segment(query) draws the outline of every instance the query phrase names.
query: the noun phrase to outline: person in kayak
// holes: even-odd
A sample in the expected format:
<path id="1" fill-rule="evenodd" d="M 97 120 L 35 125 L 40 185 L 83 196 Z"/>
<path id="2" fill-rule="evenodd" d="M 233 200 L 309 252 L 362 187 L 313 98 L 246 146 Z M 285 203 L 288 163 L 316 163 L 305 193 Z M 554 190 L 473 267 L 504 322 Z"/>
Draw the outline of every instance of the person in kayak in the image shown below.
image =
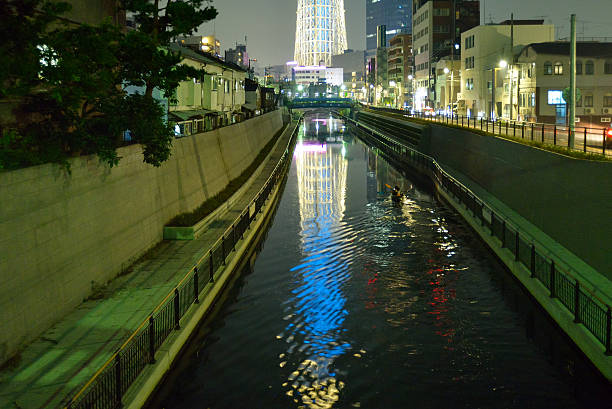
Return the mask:
<path id="1" fill-rule="evenodd" d="M 395 202 L 399 202 L 402 198 L 403 195 L 402 194 L 400 190 L 399 186 L 396 185 L 393 189 L 392 192 L 392 200 Z"/>

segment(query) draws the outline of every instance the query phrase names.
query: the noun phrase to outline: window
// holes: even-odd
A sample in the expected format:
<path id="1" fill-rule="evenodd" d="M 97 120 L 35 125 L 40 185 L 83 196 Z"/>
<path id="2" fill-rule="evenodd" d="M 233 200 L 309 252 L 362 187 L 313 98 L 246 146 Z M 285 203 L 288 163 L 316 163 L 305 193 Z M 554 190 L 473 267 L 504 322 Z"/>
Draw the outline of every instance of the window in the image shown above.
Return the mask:
<path id="1" fill-rule="evenodd" d="M 536 95 L 535 93 L 531 93 L 530 103 L 530 107 L 535 107 L 536 105 Z"/>
<path id="2" fill-rule="evenodd" d="M 582 67 L 582 61 L 577 61 L 576 64 L 576 75 L 582 75 L 583 72 Z"/>
<path id="3" fill-rule="evenodd" d="M 593 107 L 593 96 L 591 95 L 585 95 L 584 98 L 584 106 L 587 107 Z"/>
<path id="4" fill-rule="evenodd" d="M 474 82 L 473 79 L 467 79 L 466 84 L 466 90 L 473 90 L 474 86 Z"/>
<path id="5" fill-rule="evenodd" d="M 552 75 L 553 71 L 552 63 L 547 61 L 547 62 L 544 63 L 544 75 Z"/>
<path id="6" fill-rule="evenodd" d="M 474 35 L 472 35 L 470 36 L 465 38 L 465 49 L 469 49 L 474 47 Z"/>
<path id="7" fill-rule="evenodd" d="M 612 95 L 606 95 L 605 97 L 604 95 L 604 99 L 603 106 L 606 107 L 612 107 Z"/>
<path id="8" fill-rule="evenodd" d="M 450 32 L 450 28 L 449 25 L 434 25 L 433 30 L 434 33 L 448 33 Z"/>
<path id="9" fill-rule="evenodd" d="M 217 91 L 218 87 L 218 79 L 216 77 L 212 76 L 211 77 L 211 86 L 213 91 Z"/>
<path id="10" fill-rule="evenodd" d="M 590 60 L 586 62 L 585 67 L 585 74 L 588 75 L 593 75 L 594 73 L 594 65 L 593 61 Z"/>
<path id="11" fill-rule="evenodd" d="M 604 66 L 604 73 L 607 74 L 612 74 L 612 60 L 606 60 Z"/>
<path id="12" fill-rule="evenodd" d="M 563 64 L 560 62 L 556 62 L 554 66 L 554 74 L 557 75 L 563 75 Z"/>
<path id="13" fill-rule="evenodd" d="M 582 105 L 582 96 L 579 96 L 581 97 L 577 99 L 576 103 L 576 107 L 581 107 Z"/>
<path id="14" fill-rule="evenodd" d="M 470 69 L 474 68 L 474 56 L 473 56 L 465 59 L 465 69 Z"/>

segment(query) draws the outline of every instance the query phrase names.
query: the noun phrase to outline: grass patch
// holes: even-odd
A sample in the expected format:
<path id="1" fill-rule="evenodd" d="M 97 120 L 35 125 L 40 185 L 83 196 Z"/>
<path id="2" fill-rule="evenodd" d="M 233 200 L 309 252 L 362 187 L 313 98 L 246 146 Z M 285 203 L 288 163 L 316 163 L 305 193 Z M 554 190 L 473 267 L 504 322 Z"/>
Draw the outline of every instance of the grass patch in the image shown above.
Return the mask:
<path id="1" fill-rule="evenodd" d="M 570 157 L 579 159 L 595 161 L 612 161 L 612 158 L 596 153 L 573 150 L 566 147 L 547 144 L 537 141 L 510 136 L 500 135 L 478 129 L 470 128 L 455 124 L 438 122 L 417 118 L 411 118 L 398 114 L 381 111 L 367 111 L 374 113 L 404 120 L 424 125 L 429 125 L 434 124 L 447 127 L 471 132 L 475 134 L 505 139 L 525 145 L 560 154 Z"/>
<path id="2" fill-rule="evenodd" d="M 248 180 L 263 161 L 286 128 L 287 124 L 280 129 L 262 149 L 257 156 L 246 170 L 242 172 L 240 176 L 230 181 L 226 187 L 214 196 L 204 201 L 201 205 L 191 212 L 182 213 L 173 218 L 166 226 L 171 227 L 189 227 L 194 225 L 214 211 L 225 202 Z"/>

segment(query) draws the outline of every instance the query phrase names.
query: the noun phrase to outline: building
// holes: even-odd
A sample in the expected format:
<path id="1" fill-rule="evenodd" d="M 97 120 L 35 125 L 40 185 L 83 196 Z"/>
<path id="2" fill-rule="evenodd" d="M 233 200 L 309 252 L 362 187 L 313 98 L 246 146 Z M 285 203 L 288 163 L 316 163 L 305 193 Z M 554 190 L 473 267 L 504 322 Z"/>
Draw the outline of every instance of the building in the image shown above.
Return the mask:
<path id="1" fill-rule="evenodd" d="M 242 44 L 236 44 L 235 48 L 226 50 L 225 53 L 225 61 L 233 63 L 238 65 L 243 68 L 248 69 L 250 65 L 249 62 L 249 58 L 246 45 Z"/>
<path id="2" fill-rule="evenodd" d="M 448 57 L 452 60 L 460 58 L 460 37 L 462 33 L 478 25 L 480 18 L 480 5 L 479 1 L 455 0 L 413 0 L 413 49 L 415 69 L 414 75 L 415 79 L 415 89 L 414 106 L 418 111 L 426 107 L 433 107 L 437 99 L 435 81 L 436 81 L 435 64 L 444 57 Z"/>
<path id="3" fill-rule="evenodd" d="M 520 119 L 539 122 L 565 124 L 567 116 L 567 109 L 562 91 L 569 86 L 570 60 L 569 53 L 571 45 L 567 42 L 543 42 L 526 45 L 516 56 L 516 68 L 519 80 L 515 92 Z M 576 81 L 577 91 L 576 114 L 577 120 L 581 126 L 609 126 L 612 116 L 612 42 L 588 42 L 578 41 L 576 49 Z M 503 94 L 504 104 L 509 100 L 509 95 Z M 506 89 L 508 80 L 503 83 Z"/>
<path id="4" fill-rule="evenodd" d="M 337 68 L 342 68 L 344 75 L 344 82 L 359 81 L 364 81 L 365 75 L 365 51 L 356 51 L 348 49 L 341 54 L 332 56 L 332 62 L 331 66 Z"/>
<path id="5" fill-rule="evenodd" d="M 386 38 L 386 27 L 382 25 L 377 28 L 377 43 L 375 63 L 375 105 L 383 104 L 390 105 L 392 101 L 389 99 L 388 82 L 388 50 L 386 46 L 387 43 Z"/>
<path id="6" fill-rule="evenodd" d="M 366 88 L 366 52 L 364 51 L 345 50 L 343 54 L 332 56 L 332 66 L 336 68 L 343 68 L 343 81 L 344 89 L 341 96 L 351 98 L 357 100 L 366 100 L 365 94 Z"/>
<path id="7" fill-rule="evenodd" d="M 278 83 L 284 81 L 290 81 L 292 78 L 292 69 L 295 65 L 294 62 L 289 62 L 285 64 L 276 65 L 265 67 L 265 76 L 272 82 Z"/>
<path id="8" fill-rule="evenodd" d="M 176 92 L 176 102 L 169 104 L 169 119 L 176 124 L 176 135 L 187 135 L 208 130 L 221 125 L 237 122 L 243 119 L 243 106 L 245 102 L 245 86 L 246 70 L 234 64 L 226 62 L 214 56 L 175 44 L 169 46 L 172 51 L 180 51 L 183 59 L 181 63 L 199 69 L 203 69 L 207 72 L 203 77 L 181 82 Z"/>
<path id="9" fill-rule="evenodd" d="M 343 68 L 340 67 L 336 68 L 331 67 L 327 67 L 325 71 L 325 79 L 327 84 L 333 86 L 342 86 L 344 81 L 343 80 L 344 75 L 343 74 Z"/>
<path id="10" fill-rule="evenodd" d="M 511 103 L 509 96 L 502 102 L 502 95 L 504 91 L 504 77 L 514 75 L 511 88 L 516 89 L 518 80 L 513 67 L 513 56 L 528 44 L 535 42 L 543 42 L 554 41 L 555 29 L 553 25 L 545 25 L 543 20 L 515 20 L 514 22 L 506 21 L 499 24 L 493 24 L 475 27 L 464 32 L 461 37 L 461 70 L 462 74 L 461 91 L 458 97 L 458 107 L 459 113 L 464 114 L 489 117 L 493 116 L 517 119 L 517 99 L 515 95 Z M 495 113 L 492 113 L 492 102 L 495 98 Z M 506 67 L 500 67 L 500 61 L 505 61 Z M 510 95 L 510 86 L 506 94 Z M 494 82 L 496 89 L 491 89 Z"/>
<path id="11" fill-rule="evenodd" d="M 377 47 L 377 27 L 383 25 L 386 27 L 386 35 L 388 39 L 397 34 L 403 33 L 412 34 L 412 0 L 366 0 L 366 47 L 369 52 L 369 55 L 373 56 Z M 386 42 L 385 47 L 390 45 Z"/>
<path id="12" fill-rule="evenodd" d="M 412 72 L 413 61 L 412 52 L 412 34 L 397 34 L 389 41 L 388 57 L 388 77 L 390 89 L 392 91 L 393 105 L 398 108 L 412 106 L 412 81 L 413 77 Z"/>
<path id="13" fill-rule="evenodd" d="M 347 48 L 347 42 L 345 22 L 344 0 L 298 0 L 295 45 L 295 60 L 301 66 L 316 66 L 320 65 L 331 66 L 332 55 L 342 54 Z"/>
<path id="14" fill-rule="evenodd" d="M 324 84 L 332 86 L 341 86 L 343 83 L 343 68 L 334 68 L 322 66 L 310 66 L 306 67 L 300 66 L 295 66 L 293 69 L 292 81 L 297 85 L 308 86 L 312 84 Z"/>
<path id="15" fill-rule="evenodd" d="M 221 45 L 219 40 L 213 35 L 207 36 L 188 36 L 180 39 L 179 42 L 181 46 L 190 48 L 199 51 L 213 55 L 214 57 L 221 58 Z"/>
<path id="16" fill-rule="evenodd" d="M 112 23 L 119 26 L 126 26 L 126 14 L 125 9 L 121 7 L 121 1 L 117 0 L 64 0 L 71 5 L 71 9 L 62 15 L 62 18 L 74 23 L 96 25 L 109 18 Z"/>

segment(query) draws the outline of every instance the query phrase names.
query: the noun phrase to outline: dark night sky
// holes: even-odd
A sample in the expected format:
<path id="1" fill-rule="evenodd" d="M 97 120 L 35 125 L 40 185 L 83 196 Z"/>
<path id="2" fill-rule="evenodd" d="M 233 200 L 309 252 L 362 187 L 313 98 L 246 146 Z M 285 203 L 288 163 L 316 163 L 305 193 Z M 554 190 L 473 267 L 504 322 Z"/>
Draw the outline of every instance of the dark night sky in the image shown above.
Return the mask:
<path id="1" fill-rule="evenodd" d="M 280 64 L 293 59 L 297 0 L 217 0 L 212 3 L 220 13 L 214 22 L 203 25 L 199 30 L 199 34 L 209 34 L 215 31 L 221 42 L 222 51 L 233 46 L 236 41 L 244 43 L 244 36 L 248 36 L 248 51 L 251 58 L 257 58 L 259 66 Z M 556 25 L 558 37 L 569 37 L 569 16 L 573 13 L 577 14 L 577 28 L 578 36 L 612 36 L 612 0 L 487 0 L 481 3 L 481 15 L 486 16 L 487 23 L 491 18 L 495 23 L 510 18 L 510 13 L 514 12 L 516 19 L 541 18 Z M 345 0 L 348 43 L 350 49 L 365 49 L 365 2 L 370 0 Z"/>

